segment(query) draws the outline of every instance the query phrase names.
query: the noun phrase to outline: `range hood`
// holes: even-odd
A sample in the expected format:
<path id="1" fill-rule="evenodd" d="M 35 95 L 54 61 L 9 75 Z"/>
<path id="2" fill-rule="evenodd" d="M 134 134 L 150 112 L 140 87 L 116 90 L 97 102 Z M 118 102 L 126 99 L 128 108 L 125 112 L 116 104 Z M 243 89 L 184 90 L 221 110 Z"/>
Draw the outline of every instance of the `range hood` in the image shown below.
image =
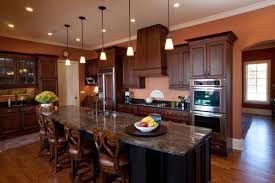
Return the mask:
<path id="1" fill-rule="evenodd" d="M 139 77 L 152 76 L 160 76 L 167 75 L 167 67 L 166 52 L 164 48 L 165 44 L 166 37 L 168 33 L 168 28 L 162 25 L 159 24 L 144 28 L 138 30 L 137 37 L 136 59 L 135 60 L 134 71 Z"/>

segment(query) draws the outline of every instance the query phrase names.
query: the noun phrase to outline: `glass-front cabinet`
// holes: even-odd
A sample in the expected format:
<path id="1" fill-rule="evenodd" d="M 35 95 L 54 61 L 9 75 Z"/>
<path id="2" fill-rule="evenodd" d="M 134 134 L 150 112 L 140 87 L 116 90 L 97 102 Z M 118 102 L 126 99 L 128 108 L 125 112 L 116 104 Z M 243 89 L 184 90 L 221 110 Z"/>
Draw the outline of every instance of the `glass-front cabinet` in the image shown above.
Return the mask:
<path id="1" fill-rule="evenodd" d="M 35 64 L 34 60 L 30 59 L 19 59 L 17 62 L 18 79 L 17 80 L 18 84 L 35 84 Z"/>
<path id="2" fill-rule="evenodd" d="M 11 85 L 16 86 L 36 85 L 36 73 L 35 60 L 32 56 L 20 55 L 14 54 L 0 53 L 0 86 L 3 87 L 7 87 Z"/>

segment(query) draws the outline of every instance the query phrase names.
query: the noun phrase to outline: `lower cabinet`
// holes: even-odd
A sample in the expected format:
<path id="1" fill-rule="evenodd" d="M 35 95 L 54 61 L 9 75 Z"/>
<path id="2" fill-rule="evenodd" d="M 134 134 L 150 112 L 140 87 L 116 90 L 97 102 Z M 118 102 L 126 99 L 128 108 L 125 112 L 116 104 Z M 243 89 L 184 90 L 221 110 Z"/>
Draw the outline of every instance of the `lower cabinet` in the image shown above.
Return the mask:
<path id="1" fill-rule="evenodd" d="M 166 109 L 154 107 L 146 106 L 123 104 L 118 104 L 117 106 L 117 110 L 121 112 L 124 112 L 134 114 L 140 116 L 146 116 L 152 113 L 156 113 L 161 115 L 162 119 L 169 121 L 180 123 L 190 124 L 190 113 L 186 111 L 175 110 L 171 109 Z"/>
<path id="2" fill-rule="evenodd" d="M 35 106 L 27 106 L 29 107 L 24 107 L 21 109 L 22 121 L 23 129 L 26 130 L 36 128 L 40 127 L 39 126 L 38 122 L 36 120 L 36 113 Z"/>
<path id="3" fill-rule="evenodd" d="M 3 135 L 9 134 L 10 133 L 14 133 L 18 131 L 22 128 L 20 120 L 21 116 L 20 115 L 20 110 L 12 109 L 8 110 L 1 110 L 0 117 L 1 121 L 0 122 L 0 136 Z"/>
<path id="4" fill-rule="evenodd" d="M 24 134 L 35 131 L 38 131 L 39 127 L 39 126 L 36 120 L 36 115 L 35 106 L 22 106 L 24 107 L 6 108 L 1 108 L 0 111 L 0 140 L 3 139 L 10 138 L 15 136 Z"/>

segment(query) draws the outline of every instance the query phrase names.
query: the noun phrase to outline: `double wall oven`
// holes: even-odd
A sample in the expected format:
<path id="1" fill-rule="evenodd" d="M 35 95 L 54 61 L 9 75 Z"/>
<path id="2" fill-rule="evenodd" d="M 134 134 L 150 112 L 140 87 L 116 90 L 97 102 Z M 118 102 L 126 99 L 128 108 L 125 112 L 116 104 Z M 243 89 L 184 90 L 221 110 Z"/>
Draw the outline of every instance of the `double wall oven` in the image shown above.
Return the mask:
<path id="1" fill-rule="evenodd" d="M 226 107 L 226 86 L 225 79 L 195 79 L 190 81 L 191 104 L 192 120 L 193 125 L 212 129 L 213 134 L 220 139 L 224 139 L 225 135 Z"/>

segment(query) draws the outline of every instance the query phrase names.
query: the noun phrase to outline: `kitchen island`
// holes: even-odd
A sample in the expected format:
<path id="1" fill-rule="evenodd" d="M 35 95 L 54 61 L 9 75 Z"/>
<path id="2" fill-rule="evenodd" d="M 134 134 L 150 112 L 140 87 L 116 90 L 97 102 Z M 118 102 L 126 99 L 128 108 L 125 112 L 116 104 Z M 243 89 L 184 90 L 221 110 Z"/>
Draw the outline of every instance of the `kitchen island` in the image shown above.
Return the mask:
<path id="1" fill-rule="evenodd" d="M 47 117 L 61 124 L 69 123 L 80 129 L 92 134 L 93 128 L 105 128 L 112 131 L 117 134 L 121 142 L 125 143 L 129 145 L 129 182 L 134 183 L 180 183 L 185 182 L 189 183 L 196 182 L 210 182 L 210 136 L 211 130 L 203 128 L 163 121 L 160 123 L 167 127 L 168 131 L 166 134 L 156 137 L 139 137 L 130 135 L 124 130 L 127 126 L 141 120 L 143 118 L 126 113 L 111 113 L 107 114 L 97 113 L 97 115 L 93 109 L 71 106 L 66 106 L 58 108 L 60 109 Z"/>

